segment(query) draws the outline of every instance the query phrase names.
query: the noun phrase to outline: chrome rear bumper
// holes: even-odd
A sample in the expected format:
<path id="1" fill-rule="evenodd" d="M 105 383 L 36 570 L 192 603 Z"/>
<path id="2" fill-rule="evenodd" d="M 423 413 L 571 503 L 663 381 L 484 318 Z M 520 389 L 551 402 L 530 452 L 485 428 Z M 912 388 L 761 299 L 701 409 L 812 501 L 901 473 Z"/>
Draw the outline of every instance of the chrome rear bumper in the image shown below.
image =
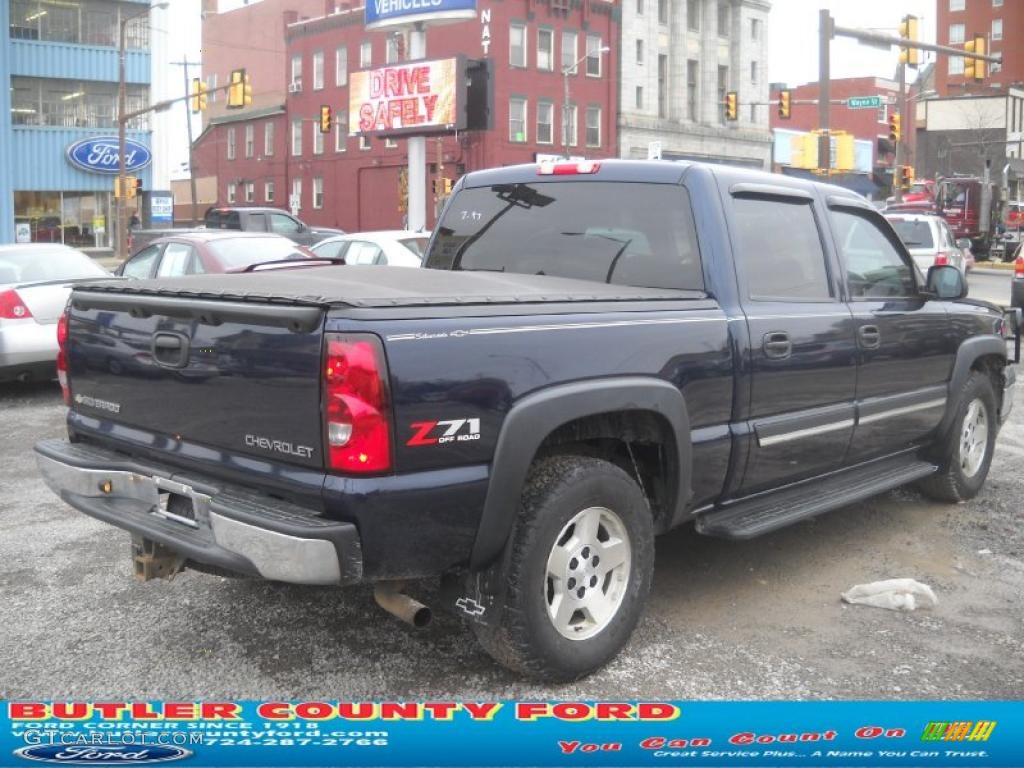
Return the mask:
<path id="1" fill-rule="evenodd" d="M 362 558 L 358 532 L 353 524 L 321 519 L 308 510 L 276 499 L 255 496 L 244 490 L 180 481 L 170 469 L 139 465 L 122 455 L 93 446 L 85 446 L 61 440 L 45 440 L 36 445 L 37 463 L 47 485 L 65 502 L 84 513 L 161 544 L 189 560 L 277 581 L 304 584 L 350 584 L 362 580 Z M 174 506 L 163 502 L 172 495 L 180 498 Z"/>

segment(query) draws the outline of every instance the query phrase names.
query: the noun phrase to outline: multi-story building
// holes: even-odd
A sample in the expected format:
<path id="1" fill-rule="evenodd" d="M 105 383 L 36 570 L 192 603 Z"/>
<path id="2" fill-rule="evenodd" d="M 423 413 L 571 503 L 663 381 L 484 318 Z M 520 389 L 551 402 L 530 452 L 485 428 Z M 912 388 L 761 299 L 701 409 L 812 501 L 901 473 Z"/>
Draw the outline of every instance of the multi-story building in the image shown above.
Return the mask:
<path id="1" fill-rule="evenodd" d="M 71 164 L 66 150 L 83 139 L 109 137 L 117 135 L 118 39 L 122 20 L 126 21 L 127 110 L 139 109 L 149 103 L 150 70 L 148 0 L 5 0 L 0 3 L 0 28 L 9 29 L 0 50 L 0 242 L 29 241 L 63 242 L 83 248 L 107 249 L 114 241 L 112 175 L 83 169 Z M 145 115 L 129 124 L 128 137 L 146 145 L 150 127 Z M 149 168 L 136 172 L 146 189 L 151 189 Z"/>
<path id="2" fill-rule="evenodd" d="M 661 156 L 667 159 L 690 159 L 768 168 L 771 156 L 769 121 L 766 34 L 770 3 L 765 0 L 622 0 L 621 80 L 619 124 L 619 150 L 621 157 L 647 157 L 651 142 L 660 142 Z M 728 91 L 736 91 L 739 103 L 738 120 L 726 121 L 724 101 Z"/>
<path id="3" fill-rule="evenodd" d="M 996 90 L 1005 92 L 1008 87 L 1024 85 L 1024 47 L 1020 43 L 1020 35 L 1024 27 L 1024 3 L 1019 0 L 936 0 L 937 38 L 939 44 L 960 47 L 976 35 L 983 35 L 988 41 L 987 47 L 990 52 L 1003 54 L 1002 65 L 991 66 L 986 78 L 980 83 L 964 78 L 964 61 L 962 57 L 937 56 L 934 90 L 942 97 L 989 94 Z"/>
<path id="4" fill-rule="evenodd" d="M 403 195 L 408 157 L 406 139 L 351 136 L 348 129 L 349 82 L 351 73 L 405 60 L 408 42 L 403 34 L 365 30 L 363 7 L 339 8 L 335 12 L 286 25 L 286 85 L 277 104 L 261 105 L 211 118 L 193 152 L 198 177 L 215 177 L 218 202 L 286 206 L 297 196 L 299 216 L 310 223 L 360 230 L 401 227 L 404 221 Z M 490 127 L 427 139 L 428 186 L 479 168 L 534 161 L 539 157 L 564 154 L 597 158 L 617 155 L 616 119 L 618 39 L 618 4 L 607 0 L 578 0 L 572 3 L 543 0 L 480 0 L 477 19 L 428 29 L 426 54 L 432 59 L 461 55 L 474 60 L 489 60 L 493 77 L 490 98 Z M 319 131 L 320 106 L 331 106 L 335 125 L 328 135 Z M 564 68 L 569 68 L 569 103 L 564 104 Z M 440 200 L 428 208 L 428 227 L 434 223 Z"/>

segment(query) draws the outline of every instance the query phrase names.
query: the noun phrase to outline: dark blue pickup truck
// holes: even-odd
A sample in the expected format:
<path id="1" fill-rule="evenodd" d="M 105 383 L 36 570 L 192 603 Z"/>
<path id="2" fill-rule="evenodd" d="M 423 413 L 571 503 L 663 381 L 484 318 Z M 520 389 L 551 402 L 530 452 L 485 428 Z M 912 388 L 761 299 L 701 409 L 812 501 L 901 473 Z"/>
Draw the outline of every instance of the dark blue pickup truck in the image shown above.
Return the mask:
<path id="1" fill-rule="evenodd" d="M 836 187 L 738 169 L 674 163 L 611 161 L 504 168 L 472 173 L 461 179 L 430 242 L 425 269 L 332 266 L 250 274 L 96 283 L 75 289 L 61 328 L 61 376 L 68 405 L 68 438 L 36 445 L 42 475 L 65 503 L 132 533 L 137 576 L 168 576 L 185 567 L 306 584 L 377 583 L 381 605 L 417 623 L 427 611 L 401 591 L 402 581 L 441 575 L 443 600 L 469 620 L 482 643 L 501 664 L 549 680 L 575 679 L 604 664 L 626 643 L 643 608 L 654 566 L 653 536 L 685 523 L 710 536 L 745 539 L 914 481 L 930 497 L 951 502 L 975 496 L 987 476 L 998 429 L 1012 406 L 1018 314 L 968 298 L 958 270 L 935 266 L 923 277 L 885 219 L 861 198 Z"/>

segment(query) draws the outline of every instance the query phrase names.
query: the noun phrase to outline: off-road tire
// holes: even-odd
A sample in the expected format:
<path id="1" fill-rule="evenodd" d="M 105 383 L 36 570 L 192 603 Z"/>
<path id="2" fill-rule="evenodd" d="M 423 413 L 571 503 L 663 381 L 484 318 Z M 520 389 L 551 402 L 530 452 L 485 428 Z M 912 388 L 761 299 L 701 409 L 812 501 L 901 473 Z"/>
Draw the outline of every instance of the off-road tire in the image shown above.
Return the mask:
<path id="1" fill-rule="evenodd" d="M 919 482 L 919 489 L 932 500 L 954 503 L 971 499 L 979 492 L 985 481 L 990 467 L 998 428 L 998 413 L 995 391 L 990 377 L 978 371 L 972 371 L 956 398 L 956 415 L 948 432 L 936 446 L 939 468 L 939 472 Z M 984 457 L 979 468 L 972 476 L 966 476 L 961 466 L 960 455 L 960 445 L 964 430 L 964 422 L 971 404 L 976 400 L 981 401 L 987 423 L 987 440 Z"/>
<path id="2" fill-rule="evenodd" d="M 654 561 L 653 523 L 650 509 L 637 483 L 622 469 L 602 459 L 573 455 L 563 455 L 542 459 L 532 467 L 523 490 L 518 519 L 501 558 L 496 565 L 504 592 L 497 617 L 485 625 L 473 624 L 477 639 L 495 660 L 516 672 L 549 682 L 566 682 L 581 678 L 606 664 L 626 644 L 640 617 L 650 587 Z M 547 605 L 547 560 L 557 537 L 573 516 L 590 507 L 602 507 L 615 512 L 624 527 L 632 550 L 624 595 L 612 618 L 597 634 L 586 639 L 563 638 L 549 617 Z"/>

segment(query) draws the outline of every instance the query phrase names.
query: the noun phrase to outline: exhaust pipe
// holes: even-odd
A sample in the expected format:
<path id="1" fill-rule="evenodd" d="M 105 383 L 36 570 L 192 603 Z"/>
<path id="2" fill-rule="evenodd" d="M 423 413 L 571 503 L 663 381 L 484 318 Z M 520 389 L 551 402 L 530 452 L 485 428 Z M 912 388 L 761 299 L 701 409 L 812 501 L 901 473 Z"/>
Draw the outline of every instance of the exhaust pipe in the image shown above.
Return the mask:
<path id="1" fill-rule="evenodd" d="M 393 582 L 380 582 L 375 585 L 374 592 L 375 599 L 379 606 L 401 620 L 418 629 L 424 628 L 432 621 L 432 613 L 431 609 L 401 591 L 402 584 Z"/>

